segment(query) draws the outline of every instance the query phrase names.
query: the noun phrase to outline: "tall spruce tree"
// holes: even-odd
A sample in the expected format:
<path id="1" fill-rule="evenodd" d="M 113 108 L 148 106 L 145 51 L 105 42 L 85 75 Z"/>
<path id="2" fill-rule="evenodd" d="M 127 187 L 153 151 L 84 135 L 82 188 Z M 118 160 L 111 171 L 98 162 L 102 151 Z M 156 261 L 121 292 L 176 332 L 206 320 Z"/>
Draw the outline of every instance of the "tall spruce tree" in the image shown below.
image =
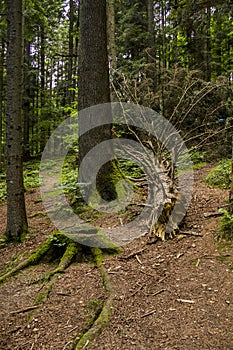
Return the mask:
<path id="1" fill-rule="evenodd" d="M 22 0 L 7 0 L 7 21 L 8 25 L 7 34 L 7 58 L 6 93 L 6 171 L 7 193 L 7 223 L 6 236 L 9 241 L 20 241 L 27 230 L 27 220 L 24 195 L 23 174 L 23 158 L 22 135 L 22 117 L 21 113 L 22 103 L 23 65 L 23 15 Z"/>
<path id="2" fill-rule="evenodd" d="M 111 111 L 106 115 L 105 111 L 100 109 L 99 115 L 94 115 L 89 118 L 101 118 L 107 124 L 96 127 L 82 135 L 86 117 L 85 108 L 100 104 L 109 103 L 110 99 L 109 67 L 108 64 L 107 39 L 106 0 L 81 0 L 80 3 L 80 38 L 79 47 L 78 98 L 79 120 L 79 131 L 81 136 L 79 139 L 79 150 L 80 164 L 88 152 L 94 147 L 104 141 L 112 138 L 112 122 Z M 103 165 L 98 174 L 97 181 L 97 188 L 102 198 L 106 200 L 111 200 L 116 198 L 115 185 L 116 178 L 118 170 L 114 160 Z M 109 145 L 108 153 L 109 157 L 113 156 L 113 150 Z M 92 161 L 91 159 L 89 170 L 92 171 Z M 96 158 L 94 161 L 98 161 Z"/>

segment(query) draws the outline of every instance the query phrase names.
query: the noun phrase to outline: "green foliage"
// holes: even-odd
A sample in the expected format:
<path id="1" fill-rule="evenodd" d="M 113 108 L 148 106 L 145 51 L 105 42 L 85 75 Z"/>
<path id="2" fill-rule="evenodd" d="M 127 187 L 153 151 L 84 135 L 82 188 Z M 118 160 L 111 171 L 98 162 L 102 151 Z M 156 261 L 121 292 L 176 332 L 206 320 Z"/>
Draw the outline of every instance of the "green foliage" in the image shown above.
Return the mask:
<path id="1" fill-rule="evenodd" d="M 28 162 L 24 163 L 24 186 L 26 191 L 28 191 L 39 186 L 40 185 L 39 174 L 39 164 L 41 164 L 37 161 L 32 161 L 34 162 Z M 4 173 L 0 174 L 0 204 L 4 202 L 5 202 L 6 198 L 6 175 L 7 174 Z"/>
<path id="2" fill-rule="evenodd" d="M 75 156 L 76 155 L 72 155 L 67 157 L 63 165 L 62 172 L 62 184 L 64 193 L 66 194 L 71 202 L 72 203 L 76 202 L 78 199 L 82 198 L 79 188 L 78 183 L 78 167 L 77 160 Z"/>
<path id="3" fill-rule="evenodd" d="M 37 161 L 35 162 L 28 162 L 24 164 L 24 185 L 26 190 L 30 190 L 30 189 L 38 187 L 40 185 L 39 174 L 39 164 L 41 164 Z"/>
<path id="4" fill-rule="evenodd" d="M 228 189 L 230 188 L 231 176 L 231 160 L 229 159 L 223 159 L 219 162 L 218 166 L 211 170 L 205 180 L 205 183 L 212 187 L 217 187 L 223 189 Z"/>
<path id="5" fill-rule="evenodd" d="M 0 204 L 4 202 L 6 199 L 6 181 L 5 174 L 1 174 L 0 181 Z"/>
<path id="6" fill-rule="evenodd" d="M 223 214 L 223 216 L 221 217 L 219 233 L 219 237 L 222 239 L 229 240 L 233 240 L 233 214 L 230 214 L 227 210 L 223 209 L 221 209 L 221 211 Z"/>
<path id="7" fill-rule="evenodd" d="M 134 178 L 136 179 L 142 176 L 143 175 L 143 171 L 141 167 L 132 161 L 129 160 L 119 159 L 119 164 L 121 169 L 123 173 L 126 177 Z"/>
<path id="8" fill-rule="evenodd" d="M 205 164 L 206 156 L 206 152 L 194 151 L 192 152 L 191 152 L 190 156 L 191 160 L 195 166 L 196 165 Z"/>
<path id="9" fill-rule="evenodd" d="M 197 169 L 206 165 L 206 152 L 196 151 L 194 151 L 190 153 L 190 158 L 193 164 L 193 169 Z"/>

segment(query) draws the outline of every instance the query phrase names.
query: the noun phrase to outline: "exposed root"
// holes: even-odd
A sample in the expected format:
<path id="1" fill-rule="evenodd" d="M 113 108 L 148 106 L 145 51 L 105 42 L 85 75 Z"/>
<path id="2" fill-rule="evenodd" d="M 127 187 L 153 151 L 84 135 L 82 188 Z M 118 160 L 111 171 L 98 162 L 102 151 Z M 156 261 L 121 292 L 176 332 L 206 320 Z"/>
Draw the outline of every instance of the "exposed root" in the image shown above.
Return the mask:
<path id="1" fill-rule="evenodd" d="M 88 347 L 95 338 L 98 337 L 107 326 L 109 322 L 111 315 L 113 311 L 113 292 L 112 292 L 108 274 L 106 270 L 102 264 L 103 258 L 103 254 L 101 249 L 97 248 L 93 248 L 91 249 L 95 262 L 96 266 L 100 268 L 100 272 L 102 277 L 103 285 L 105 289 L 108 294 L 108 298 L 107 299 L 102 307 L 101 311 L 99 311 L 97 317 L 94 322 L 90 324 L 89 328 L 85 333 L 80 336 L 80 334 L 75 338 L 73 346 L 73 350 L 80 350 Z"/>
<path id="2" fill-rule="evenodd" d="M 74 242 L 70 242 L 67 246 L 65 251 L 60 260 L 58 267 L 47 275 L 46 276 L 45 280 L 46 279 L 50 282 L 46 284 L 46 286 L 45 290 L 38 295 L 35 300 L 36 303 L 41 303 L 45 302 L 48 298 L 52 290 L 53 286 L 56 282 L 58 278 L 59 274 L 64 273 L 64 272 L 69 266 L 72 262 L 75 257 L 81 249 L 81 246 Z"/>
<path id="3" fill-rule="evenodd" d="M 19 265 L 12 269 L 11 270 L 0 277 L 0 284 L 4 283 L 7 279 L 17 274 L 24 269 L 30 266 L 37 264 L 45 255 L 49 250 L 51 248 L 52 244 L 51 238 L 49 237 L 39 248 L 32 252 L 33 253 L 29 256 L 30 257 L 19 264 Z"/>
<path id="4" fill-rule="evenodd" d="M 60 232 L 55 232 L 50 236 L 47 239 L 40 247 L 33 251 L 29 257 L 14 268 L 0 277 L 0 284 L 4 283 L 7 279 L 17 274 L 21 271 L 30 266 L 35 265 L 41 261 L 46 255 L 49 257 L 56 255 L 59 249 L 63 248 L 64 254 L 63 252 L 58 267 L 47 276 L 47 279 L 49 279 L 54 275 L 58 273 L 62 273 L 70 264 L 74 258 L 77 254 L 80 248 L 79 244 L 74 242 Z"/>
<path id="5" fill-rule="evenodd" d="M 24 310 L 19 310 L 15 312 L 21 312 L 34 310 L 38 313 L 39 304 L 44 303 L 48 298 L 54 285 L 59 277 L 59 275 L 65 271 L 75 258 L 85 247 L 69 238 L 60 232 L 55 232 L 38 248 L 24 261 L 14 268 L 0 277 L 0 284 L 4 283 L 9 278 L 17 274 L 24 269 L 30 266 L 35 265 L 45 258 L 49 258 L 50 261 L 60 259 L 57 267 L 42 278 L 40 282 L 44 282 L 43 290 L 35 299 L 33 305 Z M 91 252 L 96 266 L 99 270 L 101 274 L 103 286 L 107 294 L 107 298 L 102 307 L 95 311 L 95 315 L 89 322 L 86 329 L 74 339 L 73 348 L 74 350 L 85 349 L 107 326 L 113 310 L 113 294 L 112 292 L 108 274 L 102 263 L 104 258 L 102 249 L 96 248 L 91 248 Z M 106 249 L 107 252 L 111 254 L 119 252 L 114 246 Z M 28 320 L 32 319 L 32 313 Z"/>

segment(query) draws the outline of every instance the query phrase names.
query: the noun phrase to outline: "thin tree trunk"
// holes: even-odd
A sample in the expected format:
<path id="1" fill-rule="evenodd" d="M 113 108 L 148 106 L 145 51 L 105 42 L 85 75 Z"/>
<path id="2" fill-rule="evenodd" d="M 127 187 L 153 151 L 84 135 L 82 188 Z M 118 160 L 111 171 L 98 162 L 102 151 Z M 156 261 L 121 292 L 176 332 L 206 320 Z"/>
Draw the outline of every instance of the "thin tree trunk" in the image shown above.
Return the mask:
<path id="1" fill-rule="evenodd" d="M 45 108 L 45 35 L 43 25 L 41 28 L 41 38 L 40 57 L 41 63 L 40 61 L 41 66 L 40 77 L 41 75 L 40 81 L 41 87 L 40 85 L 41 90 L 40 95 L 40 106 L 42 110 Z M 44 113 L 42 113 L 40 117 L 41 126 L 40 129 L 40 152 L 43 152 L 46 142 L 46 135 L 45 120 Z"/>
<path id="2" fill-rule="evenodd" d="M 27 220 L 25 206 L 23 178 L 23 158 L 22 135 L 22 119 L 21 110 L 22 106 L 23 70 L 23 29 L 22 0 L 7 0 L 7 19 L 8 27 L 7 32 L 8 36 L 7 57 L 6 95 L 6 172 L 7 194 L 7 222 L 6 235 L 9 241 L 20 241 L 27 230 Z"/>
<path id="3" fill-rule="evenodd" d="M 206 45 L 206 70 L 205 75 L 206 81 L 210 81 L 211 79 L 211 32 L 210 34 L 211 28 L 211 8 L 210 1 L 208 1 L 207 14 L 207 28 Z"/>
<path id="4" fill-rule="evenodd" d="M 233 213 L 233 136 L 232 139 L 232 161 L 231 176 L 231 184 L 229 197 L 230 209 L 231 210 L 229 210 L 232 215 Z"/>
<path id="5" fill-rule="evenodd" d="M 148 62 L 149 64 L 148 73 L 148 77 L 152 80 L 152 85 L 155 89 L 157 84 L 156 79 L 156 69 L 155 48 L 155 42 L 154 21 L 154 4 L 153 0 L 147 0 L 147 20 L 148 40 L 147 63 Z"/>
<path id="6" fill-rule="evenodd" d="M 161 11 L 161 17 L 162 35 L 162 66 L 165 70 L 166 66 L 166 39 L 165 26 L 166 14 L 166 10 L 164 2 L 162 0 Z"/>
<path id="7" fill-rule="evenodd" d="M 67 94 L 66 103 L 69 107 L 70 106 L 74 98 L 74 91 L 69 88 L 73 88 L 72 78 L 73 74 L 73 66 L 74 50 L 74 46 L 73 42 L 74 38 L 74 0 L 70 0 L 69 3 L 69 8 L 70 6 L 69 13 L 69 52 L 68 63 L 67 76 L 68 80 L 67 89 Z"/>
<path id="8" fill-rule="evenodd" d="M 116 55 L 117 57 L 116 50 L 115 31 L 116 31 L 115 24 L 115 0 L 107 0 L 107 24 L 108 44 L 108 50 L 110 61 L 110 66 L 113 71 L 114 69 L 115 71 L 117 62 L 116 59 Z"/>
<path id="9" fill-rule="evenodd" d="M 4 53 L 5 47 L 4 41 L 3 38 L 1 44 L 0 63 L 0 172 L 2 172 L 3 162 L 3 149 L 2 145 L 3 135 L 3 98 L 4 74 L 4 61 L 5 51 Z"/>

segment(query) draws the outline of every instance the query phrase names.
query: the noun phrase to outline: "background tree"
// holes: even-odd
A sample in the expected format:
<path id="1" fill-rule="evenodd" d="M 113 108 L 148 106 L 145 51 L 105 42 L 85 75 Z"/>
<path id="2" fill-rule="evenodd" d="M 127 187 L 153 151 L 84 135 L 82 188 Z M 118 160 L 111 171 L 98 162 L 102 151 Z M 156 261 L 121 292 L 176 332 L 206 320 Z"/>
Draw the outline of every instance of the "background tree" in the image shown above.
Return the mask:
<path id="1" fill-rule="evenodd" d="M 22 0 L 7 0 L 7 21 L 8 25 L 7 32 L 7 61 L 6 92 L 6 172 L 7 194 L 7 222 L 6 235 L 8 240 L 20 241 L 27 230 L 27 220 L 24 196 L 23 173 L 23 158 L 22 135 L 22 120 L 21 109 L 22 105 L 23 61 L 23 15 Z"/>

